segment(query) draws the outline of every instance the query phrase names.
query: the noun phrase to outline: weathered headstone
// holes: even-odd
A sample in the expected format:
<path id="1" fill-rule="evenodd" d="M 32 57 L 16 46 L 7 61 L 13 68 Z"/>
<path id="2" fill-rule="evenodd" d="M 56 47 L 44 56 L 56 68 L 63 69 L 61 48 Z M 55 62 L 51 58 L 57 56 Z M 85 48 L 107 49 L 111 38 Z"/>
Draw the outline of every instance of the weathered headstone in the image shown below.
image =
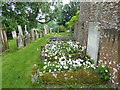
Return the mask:
<path id="1" fill-rule="evenodd" d="M 100 31 L 99 24 L 96 22 L 90 22 L 89 25 L 88 37 L 87 50 L 87 54 L 90 56 L 92 56 L 90 57 L 94 59 L 94 63 L 97 64 L 98 54 L 99 45 Z"/>
<path id="2" fill-rule="evenodd" d="M 18 49 L 24 47 L 24 41 L 21 35 L 18 35 L 17 40 L 17 45 Z"/>
<path id="3" fill-rule="evenodd" d="M 4 30 L 0 30 L 0 53 L 4 52 L 9 49 L 7 37 L 6 32 Z"/>
<path id="4" fill-rule="evenodd" d="M 12 39 L 17 38 L 17 36 L 16 31 L 12 31 L 12 36 L 14 38 Z"/>
<path id="5" fill-rule="evenodd" d="M 25 35 L 29 34 L 28 33 L 27 29 L 27 25 L 25 25 Z"/>
<path id="6" fill-rule="evenodd" d="M 30 45 L 30 34 L 26 34 L 28 35 L 25 35 L 25 38 L 24 41 L 26 47 L 29 43 Z"/>
<path id="7" fill-rule="evenodd" d="M 31 40 L 34 41 L 35 39 L 35 37 L 34 30 L 31 30 L 30 33 Z"/>
<path id="8" fill-rule="evenodd" d="M 52 28 L 50 28 L 50 33 L 52 33 Z"/>
<path id="9" fill-rule="evenodd" d="M 35 35 L 36 39 L 39 38 L 38 30 L 35 30 Z"/>
<path id="10" fill-rule="evenodd" d="M 23 33 L 22 28 L 19 24 L 18 27 L 19 35 L 23 36 Z"/>
<path id="11" fill-rule="evenodd" d="M 44 34 L 48 34 L 49 33 L 49 29 L 48 25 L 44 25 Z"/>

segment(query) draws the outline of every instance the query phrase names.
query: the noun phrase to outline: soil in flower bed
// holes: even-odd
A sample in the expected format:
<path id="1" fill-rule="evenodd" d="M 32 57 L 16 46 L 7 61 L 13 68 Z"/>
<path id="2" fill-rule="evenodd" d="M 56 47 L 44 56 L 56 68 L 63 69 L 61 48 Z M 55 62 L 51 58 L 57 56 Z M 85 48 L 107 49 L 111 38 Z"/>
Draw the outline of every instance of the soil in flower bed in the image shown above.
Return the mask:
<path id="1" fill-rule="evenodd" d="M 65 84 L 63 83 L 68 84 L 72 84 L 74 83 L 86 85 L 92 84 L 90 85 L 95 84 L 100 84 L 104 81 L 100 79 L 100 76 L 97 72 L 89 70 L 81 69 L 79 70 L 72 70 L 57 72 L 47 72 L 43 73 L 41 77 L 40 77 L 44 83 L 51 84 Z"/>

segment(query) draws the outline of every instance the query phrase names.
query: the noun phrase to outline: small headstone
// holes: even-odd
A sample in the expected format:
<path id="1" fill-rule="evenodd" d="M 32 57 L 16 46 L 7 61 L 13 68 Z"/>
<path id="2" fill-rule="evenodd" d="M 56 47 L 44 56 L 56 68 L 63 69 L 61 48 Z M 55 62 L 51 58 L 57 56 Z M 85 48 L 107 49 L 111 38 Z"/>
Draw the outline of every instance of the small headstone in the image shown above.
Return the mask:
<path id="1" fill-rule="evenodd" d="M 50 28 L 50 33 L 52 33 L 52 28 Z"/>
<path id="2" fill-rule="evenodd" d="M 30 45 L 30 34 L 27 34 L 25 37 L 24 42 L 26 47 L 29 43 Z"/>
<path id="3" fill-rule="evenodd" d="M 34 41 L 35 39 L 35 37 L 34 30 L 31 30 L 30 33 L 31 40 Z"/>
<path id="4" fill-rule="evenodd" d="M 23 33 L 22 28 L 19 24 L 18 27 L 19 35 L 23 36 Z"/>
<path id="5" fill-rule="evenodd" d="M 12 36 L 14 38 L 12 39 L 17 38 L 17 36 L 16 31 L 12 31 Z"/>
<path id="6" fill-rule="evenodd" d="M 37 30 L 35 30 L 35 33 L 36 39 L 39 38 L 39 35 Z"/>
<path id="7" fill-rule="evenodd" d="M 20 34 L 17 38 L 17 47 L 20 48 L 24 47 L 24 41 L 21 35 Z"/>

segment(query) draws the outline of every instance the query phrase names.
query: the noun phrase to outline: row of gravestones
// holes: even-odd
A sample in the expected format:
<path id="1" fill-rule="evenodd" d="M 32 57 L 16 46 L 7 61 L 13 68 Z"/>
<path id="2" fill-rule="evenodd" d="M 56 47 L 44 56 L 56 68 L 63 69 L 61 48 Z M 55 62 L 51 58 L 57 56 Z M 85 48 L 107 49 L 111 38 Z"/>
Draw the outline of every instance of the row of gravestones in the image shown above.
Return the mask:
<path id="1" fill-rule="evenodd" d="M 17 43 L 17 47 L 20 48 L 21 48 L 28 45 L 29 44 L 33 41 L 44 36 L 44 35 L 49 33 L 49 30 L 47 25 L 44 26 L 44 31 L 38 30 L 32 30 L 29 32 L 27 31 L 26 26 L 25 24 L 25 35 L 23 35 L 23 33 L 22 29 L 20 25 L 18 25 L 18 30 L 19 32 L 17 37 L 16 31 L 13 31 L 12 34 L 13 38 L 16 38 Z"/>
<path id="2" fill-rule="evenodd" d="M 16 39 L 18 49 L 19 48 L 21 48 L 29 44 L 31 44 L 29 43 L 37 39 L 38 38 L 40 38 L 44 36 L 44 35 L 50 33 L 48 32 L 52 32 L 52 30 L 49 30 L 49 29 L 48 25 L 45 25 L 44 27 L 44 31 L 38 30 L 32 30 L 29 32 L 27 31 L 27 27 L 25 24 L 25 34 L 23 37 L 23 32 L 21 27 L 22 26 L 18 25 L 18 32 L 19 30 L 18 36 L 16 32 L 17 31 L 12 31 L 12 36 L 15 40 Z M 0 54 L 8 50 L 9 48 L 7 37 L 6 31 L 2 28 L 1 27 L 0 34 Z"/>

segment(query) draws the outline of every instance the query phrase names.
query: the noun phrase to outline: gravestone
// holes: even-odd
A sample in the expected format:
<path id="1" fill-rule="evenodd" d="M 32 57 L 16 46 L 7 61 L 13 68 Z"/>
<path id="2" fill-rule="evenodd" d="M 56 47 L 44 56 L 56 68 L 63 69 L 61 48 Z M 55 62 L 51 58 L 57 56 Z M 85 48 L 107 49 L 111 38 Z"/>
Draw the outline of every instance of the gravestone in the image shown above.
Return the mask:
<path id="1" fill-rule="evenodd" d="M 44 34 L 48 34 L 49 33 L 49 29 L 48 25 L 44 25 Z"/>
<path id="2" fill-rule="evenodd" d="M 40 32 L 40 38 L 44 36 L 43 33 L 42 29 Z"/>
<path id="3" fill-rule="evenodd" d="M 34 41 L 35 39 L 35 37 L 34 30 L 31 30 L 30 33 L 31 40 Z"/>
<path id="4" fill-rule="evenodd" d="M 17 38 L 17 36 L 16 31 L 12 31 L 12 35 L 13 39 Z"/>
<path id="5" fill-rule="evenodd" d="M 90 57 L 91 56 L 92 59 L 94 59 L 94 63 L 97 64 L 98 55 L 99 43 L 100 33 L 99 29 L 100 31 L 99 24 L 96 22 L 90 22 L 89 25 L 88 38 L 87 49 L 87 53 Z"/>
<path id="6" fill-rule="evenodd" d="M 25 38 L 24 41 L 26 47 L 29 43 L 30 45 L 30 34 L 26 34 L 28 35 L 25 35 Z"/>
<path id="7" fill-rule="evenodd" d="M 0 53 L 7 51 L 9 49 L 7 37 L 5 30 L 0 30 Z"/>
<path id="8" fill-rule="evenodd" d="M 35 30 L 35 35 L 36 39 L 39 38 L 38 30 Z"/>
<path id="9" fill-rule="evenodd" d="M 17 40 L 17 45 L 18 49 L 24 47 L 24 41 L 21 35 L 18 35 Z"/>
<path id="10" fill-rule="evenodd" d="M 52 33 L 52 28 L 50 28 L 50 33 Z"/>
<path id="11" fill-rule="evenodd" d="M 28 33 L 27 29 L 27 25 L 25 25 L 25 35 L 29 34 Z"/>
<path id="12" fill-rule="evenodd" d="M 18 27 L 19 35 L 23 36 L 23 33 L 22 28 L 19 24 Z"/>

